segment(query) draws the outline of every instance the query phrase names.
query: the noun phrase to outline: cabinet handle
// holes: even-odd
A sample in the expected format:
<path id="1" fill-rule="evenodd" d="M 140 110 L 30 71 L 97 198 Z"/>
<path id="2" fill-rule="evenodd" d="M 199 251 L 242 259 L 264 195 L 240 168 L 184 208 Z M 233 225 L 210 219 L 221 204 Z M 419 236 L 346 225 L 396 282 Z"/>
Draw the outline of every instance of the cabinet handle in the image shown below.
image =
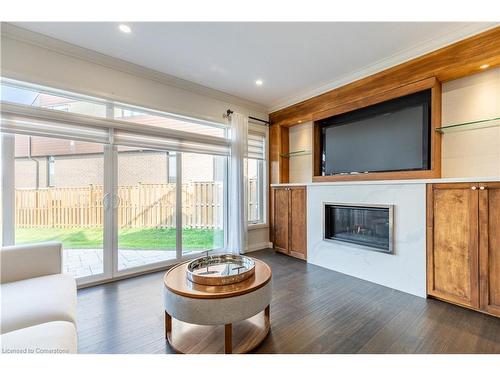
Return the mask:
<path id="1" fill-rule="evenodd" d="M 485 190 L 485 187 L 484 186 L 480 186 L 480 190 Z"/>
<path id="2" fill-rule="evenodd" d="M 472 190 L 476 190 L 478 188 L 476 186 L 472 186 L 471 188 Z"/>

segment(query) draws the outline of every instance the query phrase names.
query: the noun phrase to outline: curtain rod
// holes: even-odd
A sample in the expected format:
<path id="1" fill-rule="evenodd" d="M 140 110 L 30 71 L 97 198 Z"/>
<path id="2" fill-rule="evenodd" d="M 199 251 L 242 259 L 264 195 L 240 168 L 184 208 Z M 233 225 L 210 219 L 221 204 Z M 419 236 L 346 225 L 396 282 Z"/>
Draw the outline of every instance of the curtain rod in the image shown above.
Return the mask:
<path id="1" fill-rule="evenodd" d="M 250 116 L 249 115 L 249 119 L 256 121 L 257 121 L 267 124 L 265 125 L 270 125 L 270 122 L 268 121 L 257 118 Z M 230 117 L 233 112 L 235 112 L 229 109 L 228 109 L 224 117 Z"/>

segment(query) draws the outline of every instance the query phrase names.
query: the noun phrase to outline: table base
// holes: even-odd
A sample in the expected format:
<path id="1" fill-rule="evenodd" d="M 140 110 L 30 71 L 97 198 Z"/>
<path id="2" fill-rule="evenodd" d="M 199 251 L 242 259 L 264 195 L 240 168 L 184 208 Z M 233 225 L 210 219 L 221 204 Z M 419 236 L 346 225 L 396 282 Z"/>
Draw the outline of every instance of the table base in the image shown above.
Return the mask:
<path id="1" fill-rule="evenodd" d="M 233 353 L 238 354 L 246 353 L 256 348 L 268 335 L 270 328 L 269 305 L 263 311 L 248 319 L 236 323 L 216 326 L 190 324 L 173 318 L 165 311 L 165 325 L 166 337 L 169 343 L 174 350 L 179 353 L 190 354 L 229 354 Z"/>

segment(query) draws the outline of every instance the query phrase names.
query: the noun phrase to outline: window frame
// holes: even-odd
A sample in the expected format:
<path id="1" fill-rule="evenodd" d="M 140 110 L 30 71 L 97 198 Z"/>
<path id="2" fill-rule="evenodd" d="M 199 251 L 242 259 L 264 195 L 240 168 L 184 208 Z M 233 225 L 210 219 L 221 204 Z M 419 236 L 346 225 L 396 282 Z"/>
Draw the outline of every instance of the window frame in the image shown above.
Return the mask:
<path id="1" fill-rule="evenodd" d="M 259 123 L 250 122 L 248 131 L 253 134 L 262 136 L 264 144 L 264 157 L 261 161 L 260 166 L 258 169 L 259 176 L 259 210 L 261 219 L 258 221 L 248 221 L 247 219 L 248 230 L 253 230 L 263 228 L 268 228 L 269 224 L 268 210 L 268 202 L 269 186 L 268 181 L 269 171 L 268 164 L 269 146 L 268 142 L 269 130 L 268 126 L 259 124 Z M 259 160 L 258 158 L 253 160 Z"/>
<path id="2" fill-rule="evenodd" d="M 24 85 L 19 81 L 14 87 L 29 90 L 35 88 L 41 92 L 58 95 L 67 99 L 74 98 L 106 104 L 106 117 L 91 116 L 49 108 L 17 104 L 12 102 L 1 102 L 4 106 L 3 110 L 10 114 L 31 116 L 38 119 L 63 123 L 76 126 L 80 123 L 89 128 L 106 129 L 109 136 L 109 142 L 104 144 L 104 175 L 103 188 L 105 192 L 116 194 L 118 146 L 113 142 L 115 129 L 150 135 L 154 137 L 162 137 L 177 136 L 181 140 L 191 140 L 196 143 L 206 141 L 213 145 L 223 147 L 229 146 L 229 141 L 226 134 L 224 138 L 140 124 L 140 132 L 136 123 L 116 120 L 114 115 L 115 106 L 130 109 L 137 109 L 143 112 L 171 117 L 193 123 L 229 129 L 228 124 L 218 123 L 172 114 L 102 99 L 89 97 L 70 93 L 60 90 L 29 84 Z M 175 182 L 178 190 L 176 208 L 178 224 L 177 229 L 177 259 L 141 266 L 118 270 L 118 245 L 117 210 L 112 201 L 110 212 L 105 212 L 103 253 L 103 274 L 82 277 L 77 279 L 77 286 L 89 286 L 123 277 L 159 270 L 177 263 L 200 256 L 196 253 L 189 255 L 182 255 L 182 220 L 178 221 L 182 216 L 182 195 L 180 189 L 182 185 L 182 152 L 194 152 L 169 150 L 178 153 L 176 157 L 177 176 Z M 2 144 L 2 166 L 6 174 L 14 174 L 14 136 L 21 133 L 7 131 L 0 133 Z M 2 239 L 3 245 L 15 245 L 15 206 L 3 204 L 3 212 Z M 227 178 L 228 156 L 223 154 L 224 162 L 224 187 L 223 198 L 224 248 L 227 242 Z M 4 201 L 15 193 L 15 178 L 3 180 L 3 185 L 10 185 L 4 191 Z M 73 134 L 52 135 L 58 138 L 77 140 Z M 51 137 L 51 135 L 38 135 L 29 133 L 33 136 Z M 14 85 L 6 82 L 2 77 L 2 84 Z M 215 251 L 222 249 L 218 247 Z"/>
<path id="3" fill-rule="evenodd" d="M 46 179 L 47 183 L 47 187 L 52 187 L 54 186 L 55 166 L 55 157 L 53 156 L 48 156 L 47 159 L 47 175 Z"/>

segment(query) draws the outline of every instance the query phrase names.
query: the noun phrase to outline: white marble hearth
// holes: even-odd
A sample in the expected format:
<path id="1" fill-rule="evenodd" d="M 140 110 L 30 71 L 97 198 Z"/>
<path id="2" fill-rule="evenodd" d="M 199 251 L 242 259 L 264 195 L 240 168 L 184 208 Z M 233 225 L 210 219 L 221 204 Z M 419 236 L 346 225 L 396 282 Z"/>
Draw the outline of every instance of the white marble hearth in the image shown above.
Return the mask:
<path id="1" fill-rule="evenodd" d="M 380 184 L 307 185 L 307 200 L 308 262 L 379 284 L 396 289 L 422 297 L 426 297 L 426 187 L 425 183 L 395 184 Z M 389 254 L 367 250 L 347 243 L 326 241 L 323 238 L 323 202 L 333 202 L 343 204 L 371 204 L 394 205 L 394 254 Z"/>

